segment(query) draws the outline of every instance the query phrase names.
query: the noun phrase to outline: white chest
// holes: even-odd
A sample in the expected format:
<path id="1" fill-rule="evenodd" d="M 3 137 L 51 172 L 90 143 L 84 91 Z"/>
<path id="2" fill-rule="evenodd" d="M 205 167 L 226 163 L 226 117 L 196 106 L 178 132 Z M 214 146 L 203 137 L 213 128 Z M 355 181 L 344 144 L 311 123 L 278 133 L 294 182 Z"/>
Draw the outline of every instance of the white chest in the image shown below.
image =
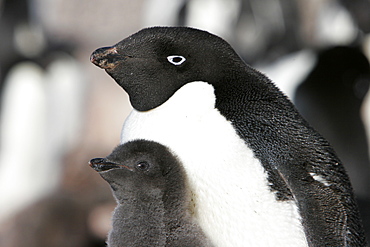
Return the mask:
<path id="1" fill-rule="evenodd" d="M 268 186 L 267 175 L 258 159 L 254 157 L 253 153 L 235 131 L 231 124 L 215 108 L 215 97 L 213 87 L 205 82 L 193 82 L 184 86 L 173 95 L 169 100 L 159 107 L 146 112 L 139 112 L 134 109 L 124 123 L 121 140 L 122 144 L 131 140 L 140 139 L 153 140 L 169 147 L 182 161 L 188 176 L 195 203 L 195 214 L 202 228 L 217 246 L 307 246 L 296 205 L 292 202 L 284 202 L 276 201 L 275 196 Z"/>

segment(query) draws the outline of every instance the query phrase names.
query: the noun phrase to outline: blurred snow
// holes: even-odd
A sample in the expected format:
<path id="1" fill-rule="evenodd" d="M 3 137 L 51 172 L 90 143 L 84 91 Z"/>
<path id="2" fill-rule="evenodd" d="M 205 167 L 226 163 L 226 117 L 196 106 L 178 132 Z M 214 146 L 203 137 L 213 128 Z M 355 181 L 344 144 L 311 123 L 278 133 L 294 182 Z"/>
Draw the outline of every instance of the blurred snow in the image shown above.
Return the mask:
<path id="1" fill-rule="evenodd" d="M 236 24 L 237 19 L 241 5 L 241 1 L 237 0 L 199 0 L 197 1 L 190 1 L 188 5 L 188 14 L 186 18 L 186 22 L 187 26 L 199 28 L 210 32 L 227 39 L 233 36 L 233 30 L 231 27 Z"/>
<path id="2" fill-rule="evenodd" d="M 313 67 L 316 60 L 315 54 L 309 50 L 303 50 L 297 52 L 286 55 L 282 57 L 278 60 L 272 63 L 267 64 L 256 65 L 257 69 L 268 76 L 273 82 L 277 84 L 280 89 L 291 99 L 293 99 L 293 96 L 298 85 L 307 75 Z"/>
<path id="3" fill-rule="evenodd" d="M 57 183 L 59 174 L 59 170 L 51 169 L 56 166 L 53 162 L 48 167 L 44 158 L 44 150 L 46 137 L 43 129 L 47 128 L 46 121 L 46 93 L 42 69 L 33 63 L 25 62 L 16 66 L 10 71 L 3 94 L 3 108 L 1 112 L 1 132 L 0 175 L 0 222 L 7 216 L 23 207 L 40 198 L 55 187 Z M 50 178 L 54 178 L 52 184 L 48 184 Z"/>

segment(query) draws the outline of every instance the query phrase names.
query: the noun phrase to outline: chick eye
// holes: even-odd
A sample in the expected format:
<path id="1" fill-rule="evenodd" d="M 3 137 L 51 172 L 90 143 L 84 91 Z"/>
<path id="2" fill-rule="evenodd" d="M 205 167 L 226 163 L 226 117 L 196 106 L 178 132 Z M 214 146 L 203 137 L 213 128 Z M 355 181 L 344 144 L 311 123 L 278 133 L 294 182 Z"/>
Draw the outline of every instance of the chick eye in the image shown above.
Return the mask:
<path id="1" fill-rule="evenodd" d="M 167 59 L 169 62 L 173 64 L 178 66 L 179 65 L 180 65 L 186 61 L 185 57 L 178 55 L 170 55 L 172 56 L 168 56 Z"/>
<path id="2" fill-rule="evenodd" d="M 141 162 L 140 162 L 136 165 L 138 169 L 144 171 L 148 170 L 150 166 L 148 162 L 144 161 L 143 161 Z"/>

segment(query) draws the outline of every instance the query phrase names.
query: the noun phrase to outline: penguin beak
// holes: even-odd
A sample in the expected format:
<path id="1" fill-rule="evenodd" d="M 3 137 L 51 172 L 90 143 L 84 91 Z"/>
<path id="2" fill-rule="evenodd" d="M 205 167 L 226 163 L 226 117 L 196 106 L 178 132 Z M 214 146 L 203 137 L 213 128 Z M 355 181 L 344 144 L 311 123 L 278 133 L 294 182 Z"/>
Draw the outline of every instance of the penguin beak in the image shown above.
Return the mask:
<path id="1" fill-rule="evenodd" d="M 124 168 L 129 170 L 132 171 L 132 168 L 129 167 L 124 165 L 115 163 L 107 160 L 108 159 L 102 158 L 94 158 L 89 161 L 90 168 L 91 166 L 95 171 L 100 172 L 107 171 L 113 169 L 120 169 Z"/>
<path id="2" fill-rule="evenodd" d="M 117 52 L 117 50 L 115 46 L 111 47 L 106 47 L 100 48 L 94 51 L 90 57 L 90 61 L 97 66 L 103 69 L 113 69 L 117 66 L 120 61 L 122 61 L 131 56 L 127 56 L 121 55 Z"/>

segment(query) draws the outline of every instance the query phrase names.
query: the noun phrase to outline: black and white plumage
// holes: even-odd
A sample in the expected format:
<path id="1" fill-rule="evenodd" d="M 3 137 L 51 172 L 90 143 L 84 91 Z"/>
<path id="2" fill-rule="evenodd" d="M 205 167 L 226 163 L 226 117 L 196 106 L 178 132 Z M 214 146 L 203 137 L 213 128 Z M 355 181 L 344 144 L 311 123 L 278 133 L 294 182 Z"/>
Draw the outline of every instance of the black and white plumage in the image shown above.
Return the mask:
<path id="1" fill-rule="evenodd" d="M 190 194 L 187 185 L 186 174 L 178 159 L 163 145 L 151 141 L 138 140 L 118 146 L 107 158 L 95 158 L 90 161 L 90 166 L 97 171 L 110 185 L 118 204 L 113 215 L 113 229 L 109 234 L 107 243 L 109 247 L 136 246 L 212 246 L 190 212 L 191 207 Z"/>
<path id="2" fill-rule="evenodd" d="M 156 27 L 142 30 L 113 46 L 98 49 L 91 55 L 91 62 L 106 70 L 129 95 L 133 110 L 126 120 L 123 128 L 121 142 L 139 139 L 153 140 L 169 147 L 180 158 L 189 177 L 191 190 L 196 204 L 194 209 L 200 225 L 216 246 L 365 246 L 365 240 L 350 182 L 341 163 L 328 143 L 305 121 L 286 97 L 267 77 L 244 63 L 227 42 L 207 32 L 184 27 Z"/>

